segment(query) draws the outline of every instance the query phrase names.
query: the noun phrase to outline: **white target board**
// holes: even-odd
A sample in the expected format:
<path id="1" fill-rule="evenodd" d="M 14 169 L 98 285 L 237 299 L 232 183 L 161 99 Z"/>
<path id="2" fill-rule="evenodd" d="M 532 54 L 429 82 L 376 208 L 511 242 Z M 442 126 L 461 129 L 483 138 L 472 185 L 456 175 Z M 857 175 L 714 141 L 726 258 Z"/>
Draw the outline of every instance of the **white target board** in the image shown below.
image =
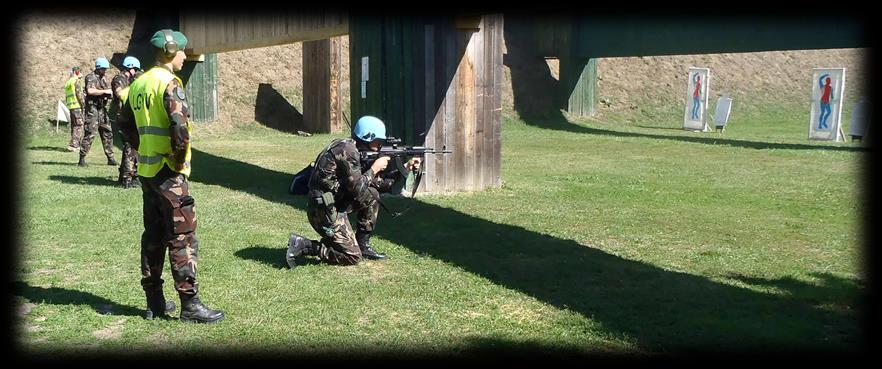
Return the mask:
<path id="1" fill-rule="evenodd" d="M 709 84 L 709 75 L 710 73 L 708 68 L 689 68 L 686 96 L 686 105 L 684 115 L 684 129 L 689 130 L 709 131 L 706 117 L 707 113 L 707 108 Z"/>
<path id="2" fill-rule="evenodd" d="M 844 96 L 846 68 L 814 68 L 812 76 L 812 93 L 811 110 L 809 126 L 809 139 L 822 140 L 844 141 L 841 125 L 841 109 Z"/>

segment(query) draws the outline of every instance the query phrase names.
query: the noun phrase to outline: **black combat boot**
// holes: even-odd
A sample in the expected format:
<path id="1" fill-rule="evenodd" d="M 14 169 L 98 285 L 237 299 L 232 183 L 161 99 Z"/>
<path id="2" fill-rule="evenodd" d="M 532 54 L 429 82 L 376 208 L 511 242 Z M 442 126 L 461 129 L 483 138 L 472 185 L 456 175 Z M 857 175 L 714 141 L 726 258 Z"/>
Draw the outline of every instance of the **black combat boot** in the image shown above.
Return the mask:
<path id="1" fill-rule="evenodd" d="M 140 188 L 142 185 L 140 181 L 136 176 L 134 179 L 133 177 L 129 183 L 131 187 L 135 187 Z"/>
<path id="2" fill-rule="evenodd" d="M 166 300 L 161 289 L 158 289 L 153 291 L 145 291 L 147 300 L 147 309 L 144 318 L 148 320 L 151 320 L 158 317 L 167 317 L 176 310 L 175 302 Z"/>
<path id="3" fill-rule="evenodd" d="M 78 164 L 78 166 L 82 167 L 86 167 L 87 165 L 86 161 L 85 160 L 85 156 L 80 156 Z"/>
<path id="4" fill-rule="evenodd" d="M 108 157 L 107 165 L 115 166 L 119 165 L 118 164 L 113 157 Z"/>
<path id="5" fill-rule="evenodd" d="M 182 305 L 182 309 L 180 315 L 180 320 L 183 322 L 210 323 L 218 322 L 224 318 L 224 312 L 220 310 L 213 310 L 203 304 L 198 295 L 192 295 L 180 294 Z"/>
<path id="6" fill-rule="evenodd" d="M 374 250 L 370 245 L 370 239 L 372 234 L 369 232 L 356 232 L 356 240 L 360 248 L 362 255 L 366 258 L 372 260 L 385 260 L 389 257 L 384 253 L 379 253 Z"/>
<path id="7" fill-rule="evenodd" d="M 318 241 L 313 241 L 293 233 L 288 242 L 288 246 L 285 257 L 288 267 L 293 269 L 296 265 L 295 258 L 302 255 L 305 256 L 319 256 Z"/>
<path id="8" fill-rule="evenodd" d="M 127 189 L 133 188 L 137 186 L 136 185 L 133 179 L 120 179 L 120 182 L 123 187 Z M 140 187 L 139 184 L 137 187 Z"/>

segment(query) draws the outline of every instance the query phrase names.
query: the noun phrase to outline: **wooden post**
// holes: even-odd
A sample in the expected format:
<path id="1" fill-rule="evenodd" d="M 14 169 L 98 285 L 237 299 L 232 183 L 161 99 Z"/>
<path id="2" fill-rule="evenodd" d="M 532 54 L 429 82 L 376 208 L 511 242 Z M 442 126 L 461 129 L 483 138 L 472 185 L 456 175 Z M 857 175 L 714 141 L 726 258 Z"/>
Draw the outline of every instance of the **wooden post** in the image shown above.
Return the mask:
<path id="1" fill-rule="evenodd" d="M 342 56 L 342 41 L 340 37 L 335 37 L 330 39 L 330 110 L 329 115 L 331 132 L 340 132 L 349 127 L 344 128 L 344 124 L 342 118 L 343 110 L 342 79 L 343 81 L 342 68 L 343 61 Z"/>
<path id="2" fill-rule="evenodd" d="M 303 110 L 304 126 L 306 130 L 312 133 L 331 133 L 331 120 L 330 116 L 331 108 L 331 92 L 330 39 L 314 41 L 307 41 L 303 43 L 302 61 L 303 69 Z"/>

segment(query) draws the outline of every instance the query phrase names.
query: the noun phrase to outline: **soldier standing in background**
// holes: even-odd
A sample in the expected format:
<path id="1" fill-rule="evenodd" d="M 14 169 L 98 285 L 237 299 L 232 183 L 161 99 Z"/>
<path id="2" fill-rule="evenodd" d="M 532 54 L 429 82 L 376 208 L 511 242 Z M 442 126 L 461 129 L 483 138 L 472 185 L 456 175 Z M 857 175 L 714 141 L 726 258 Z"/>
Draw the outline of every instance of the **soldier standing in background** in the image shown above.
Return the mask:
<path id="1" fill-rule="evenodd" d="M 122 107 L 128 94 L 128 87 L 136 78 L 142 74 L 140 62 L 137 58 L 128 55 L 123 61 L 122 65 L 123 70 L 111 79 L 111 88 L 113 91 L 113 100 L 111 104 L 111 111 L 114 122 L 118 122 Z M 123 145 L 121 163 L 119 169 L 119 183 L 126 188 L 131 188 L 140 187 L 141 184 L 137 177 L 137 153 L 120 130 Z"/>
<path id="2" fill-rule="evenodd" d="M 85 132 L 85 136 L 80 146 L 80 153 L 79 166 L 86 166 L 85 158 L 90 151 L 91 145 L 97 130 L 100 135 L 104 150 L 104 152 L 108 159 L 107 164 L 115 166 L 119 164 L 114 160 L 112 149 L 113 145 L 112 138 L 112 130 L 108 119 L 106 107 L 107 100 L 112 97 L 113 93 L 105 77 L 106 70 L 109 68 L 109 63 L 106 58 L 101 57 L 96 59 L 95 70 L 85 77 L 86 109 L 85 113 L 86 119 Z"/>
<path id="3" fill-rule="evenodd" d="M 82 79 L 81 71 L 79 66 L 74 66 L 71 70 L 70 77 L 66 82 L 64 87 L 66 96 L 65 103 L 70 112 L 70 117 L 71 137 L 68 147 L 68 151 L 73 152 L 79 150 L 83 135 L 84 118 L 82 109 L 85 104 L 85 99 L 83 95 Z"/>

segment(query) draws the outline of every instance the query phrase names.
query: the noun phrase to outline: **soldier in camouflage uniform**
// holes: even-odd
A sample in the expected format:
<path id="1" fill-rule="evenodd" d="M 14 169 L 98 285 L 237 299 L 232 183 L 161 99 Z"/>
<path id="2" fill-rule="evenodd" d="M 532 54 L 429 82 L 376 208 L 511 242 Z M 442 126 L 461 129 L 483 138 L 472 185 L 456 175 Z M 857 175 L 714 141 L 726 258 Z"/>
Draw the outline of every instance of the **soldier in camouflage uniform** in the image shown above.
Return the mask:
<path id="1" fill-rule="evenodd" d="M 83 92 L 81 71 L 79 66 L 75 66 L 71 69 L 70 78 L 65 85 L 66 101 L 66 105 L 70 112 L 71 138 L 69 142 L 68 149 L 69 152 L 79 151 L 81 141 L 83 137 L 84 121 L 83 108 L 85 105 L 85 98 Z"/>
<path id="2" fill-rule="evenodd" d="M 128 56 L 123 60 L 121 72 L 112 78 L 111 83 L 111 88 L 113 91 L 113 100 L 111 104 L 111 115 L 114 121 L 118 122 L 124 99 L 121 95 L 121 92 L 128 94 L 128 87 L 134 79 L 142 74 L 139 60 L 133 56 Z M 121 163 L 119 169 L 119 183 L 126 188 L 140 188 L 141 184 L 137 177 L 137 153 L 125 137 L 125 135 L 121 134 L 123 145 Z"/>
<path id="3" fill-rule="evenodd" d="M 385 139 L 385 125 L 375 117 L 366 116 L 359 119 L 354 129 L 353 138 L 333 140 L 316 158 L 315 165 L 309 180 L 309 190 L 307 204 L 307 215 L 312 228 L 321 235 L 321 240 L 310 240 L 294 233 L 289 240 L 285 259 L 289 267 L 296 266 L 295 258 L 301 255 L 318 256 L 321 260 L 330 264 L 349 265 L 357 264 L 363 257 L 374 260 L 385 260 L 387 256 L 374 250 L 370 245 L 370 238 L 376 224 L 379 206 L 379 193 L 387 191 L 403 176 L 399 173 L 391 178 L 383 178 L 379 176 L 388 164 L 389 157 L 380 157 L 368 168 L 362 168 L 359 150 L 377 151 Z M 355 210 L 358 218 L 357 231 L 353 232 L 347 214 Z M 412 158 L 405 166 L 410 170 L 419 167 L 420 158 Z"/>
<path id="4" fill-rule="evenodd" d="M 86 108 L 85 115 L 86 116 L 85 135 L 80 146 L 80 153 L 79 166 L 86 166 L 85 158 L 90 151 L 91 145 L 97 131 L 100 134 L 105 154 L 108 160 L 107 164 L 115 166 L 119 164 L 114 160 L 112 148 L 113 147 L 112 130 L 107 116 L 106 105 L 109 98 L 111 98 L 113 93 L 105 77 L 106 70 L 109 66 L 109 62 L 104 57 L 96 59 L 96 69 L 85 77 Z"/>
<path id="5" fill-rule="evenodd" d="M 188 180 L 191 170 L 190 134 L 192 129 L 183 83 L 174 73 L 182 68 L 186 55 L 183 51 L 188 40 L 182 33 L 169 30 L 160 30 L 149 40 L 156 49 L 157 64 L 131 83 L 119 120 L 121 130 L 138 153 L 138 175 L 142 184 L 144 229 L 141 238 L 141 283 L 147 298 L 147 318 L 169 314 L 174 308 L 174 304 L 164 298 L 161 279 L 166 250 L 169 256 L 174 284 L 182 303 L 180 318 L 183 322 L 213 323 L 224 319 L 224 311 L 210 309 L 201 302 L 197 280 L 197 266 L 199 242 L 196 233 L 195 199 L 190 194 Z"/>

